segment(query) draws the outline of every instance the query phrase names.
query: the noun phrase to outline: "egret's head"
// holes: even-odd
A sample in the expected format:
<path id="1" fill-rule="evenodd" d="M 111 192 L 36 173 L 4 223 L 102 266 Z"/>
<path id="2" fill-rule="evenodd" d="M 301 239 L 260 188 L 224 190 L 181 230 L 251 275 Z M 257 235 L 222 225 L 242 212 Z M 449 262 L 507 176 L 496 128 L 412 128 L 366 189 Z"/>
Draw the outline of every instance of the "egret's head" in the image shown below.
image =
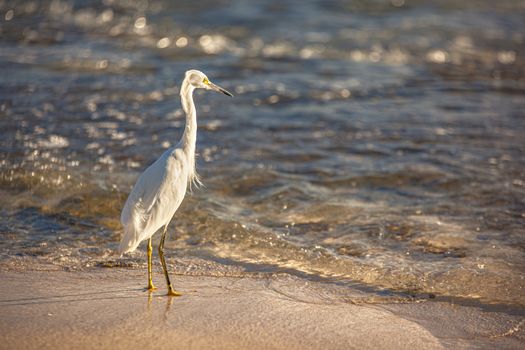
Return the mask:
<path id="1" fill-rule="evenodd" d="M 234 97 L 231 93 L 224 89 L 211 82 L 210 81 L 205 74 L 200 71 L 196 70 L 190 70 L 186 72 L 186 78 L 194 88 L 201 88 L 209 90 L 213 90 L 222 93 L 231 97 Z"/>

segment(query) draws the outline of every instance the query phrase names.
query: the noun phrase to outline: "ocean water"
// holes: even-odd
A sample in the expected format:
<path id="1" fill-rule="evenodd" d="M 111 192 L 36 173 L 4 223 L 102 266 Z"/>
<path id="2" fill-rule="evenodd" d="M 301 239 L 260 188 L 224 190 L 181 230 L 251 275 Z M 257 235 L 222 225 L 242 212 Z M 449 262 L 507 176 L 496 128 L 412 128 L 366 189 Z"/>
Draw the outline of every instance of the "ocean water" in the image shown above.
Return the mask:
<path id="1" fill-rule="evenodd" d="M 139 174 L 181 136 L 185 121 L 179 100 L 179 85 L 187 69 L 196 68 L 236 95 L 233 99 L 209 92 L 196 91 L 198 117 L 197 166 L 205 186 L 189 194 L 170 225 L 167 252 L 172 273 L 240 276 L 258 274 L 269 277 L 281 273 L 363 288 L 388 297 L 436 296 L 523 308 L 525 279 L 525 4 L 521 1 L 409 1 L 180 1 L 0 1 L 0 268 L 5 270 L 122 268 L 145 270 L 145 246 L 121 258 L 113 254 L 123 232 L 118 220 L 123 203 Z"/>

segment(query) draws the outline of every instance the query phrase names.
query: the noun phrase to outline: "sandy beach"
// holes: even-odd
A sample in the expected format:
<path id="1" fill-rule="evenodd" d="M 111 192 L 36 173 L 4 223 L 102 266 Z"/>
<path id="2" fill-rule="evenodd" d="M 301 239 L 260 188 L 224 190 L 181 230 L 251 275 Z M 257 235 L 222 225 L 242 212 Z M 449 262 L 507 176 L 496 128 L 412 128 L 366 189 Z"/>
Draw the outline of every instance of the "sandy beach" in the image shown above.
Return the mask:
<path id="1" fill-rule="evenodd" d="M 516 349 L 523 345 L 525 337 L 521 316 L 495 310 L 483 310 L 477 307 L 455 305 L 446 302 L 430 301 L 415 303 L 363 303 L 357 305 L 350 300 L 365 300 L 362 292 L 340 288 L 283 274 L 269 278 L 245 278 L 190 276 L 174 276 L 175 283 L 185 296 L 174 298 L 166 297 L 161 275 L 155 276 L 159 290 L 151 294 L 143 289 L 144 276 L 141 271 L 122 269 L 95 269 L 88 272 L 39 271 L 29 272 L 1 272 L 0 328 L 2 332 L 1 349 L 91 349 L 95 348 L 128 349 L 423 349 L 458 348 L 501 348 Z"/>

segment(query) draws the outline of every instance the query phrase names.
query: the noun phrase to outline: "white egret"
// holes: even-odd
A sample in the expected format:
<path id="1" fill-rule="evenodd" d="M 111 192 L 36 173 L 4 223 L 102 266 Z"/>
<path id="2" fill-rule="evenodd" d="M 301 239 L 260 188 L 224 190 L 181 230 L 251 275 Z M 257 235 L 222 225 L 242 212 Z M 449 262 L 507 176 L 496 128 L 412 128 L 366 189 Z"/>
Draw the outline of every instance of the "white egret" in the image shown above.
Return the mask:
<path id="1" fill-rule="evenodd" d="M 205 74 L 197 70 L 188 70 L 180 88 L 181 103 L 186 115 L 186 123 L 183 135 L 179 143 L 165 152 L 140 175 L 126 202 L 121 214 L 121 222 L 124 227 L 124 233 L 118 249 L 120 254 L 134 251 L 142 241 L 148 239 L 147 255 L 148 259 L 148 290 L 156 289 L 152 281 L 152 235 L 161 228 L 163 228 L 162 235 L 158 249 L 159 254 L 168 287 L 168 295 L 177 296 L 182 295 L 173 289 L 169 277 L 163 251 L 167 229 L 168 225 L 184 198 L 189 183 L 198 183 L 199 179 L 195 167 L 195 153 L 197 130 L 196 110 L 193 100 L 193 90 L 200 88 L 220 92 L 233 97 L 231 93 L 209 81 Z"/>

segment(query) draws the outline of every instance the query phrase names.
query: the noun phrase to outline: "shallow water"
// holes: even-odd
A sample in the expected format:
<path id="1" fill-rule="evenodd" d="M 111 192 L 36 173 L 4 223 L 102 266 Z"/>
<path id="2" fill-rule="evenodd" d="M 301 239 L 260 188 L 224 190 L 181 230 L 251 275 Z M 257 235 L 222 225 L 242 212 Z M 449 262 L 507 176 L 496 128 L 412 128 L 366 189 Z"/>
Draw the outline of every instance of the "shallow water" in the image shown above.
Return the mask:
<path id="1" fill-rule="evenodd" d="M 202 1 L 181 5 L 166 1 L 55 1 L 0 1 L 0 213 L 0 266 L 4 269 L 118 267 L 145 268 L 144 248 L 120 259 L 112 255 L 122 233 L 118 220 L 123 203 L 140 172 L 179 139 L 185 121 L 178 99 L 178 86 L 186 69 L 199 68 L 217 83 L 234 92 L 235 99 L 197 91 L 199 171 L 205 185 L 186 199 L 170 227 L 169 258 L 178 273 L 229 275 L 284 272 L 390 291 L 478 299 L 482 302 L 524 306 L 525 192 L 525 33 L 525 7 L 517 1 L 401 1 L 225 1 L 221 3 Z"/>

